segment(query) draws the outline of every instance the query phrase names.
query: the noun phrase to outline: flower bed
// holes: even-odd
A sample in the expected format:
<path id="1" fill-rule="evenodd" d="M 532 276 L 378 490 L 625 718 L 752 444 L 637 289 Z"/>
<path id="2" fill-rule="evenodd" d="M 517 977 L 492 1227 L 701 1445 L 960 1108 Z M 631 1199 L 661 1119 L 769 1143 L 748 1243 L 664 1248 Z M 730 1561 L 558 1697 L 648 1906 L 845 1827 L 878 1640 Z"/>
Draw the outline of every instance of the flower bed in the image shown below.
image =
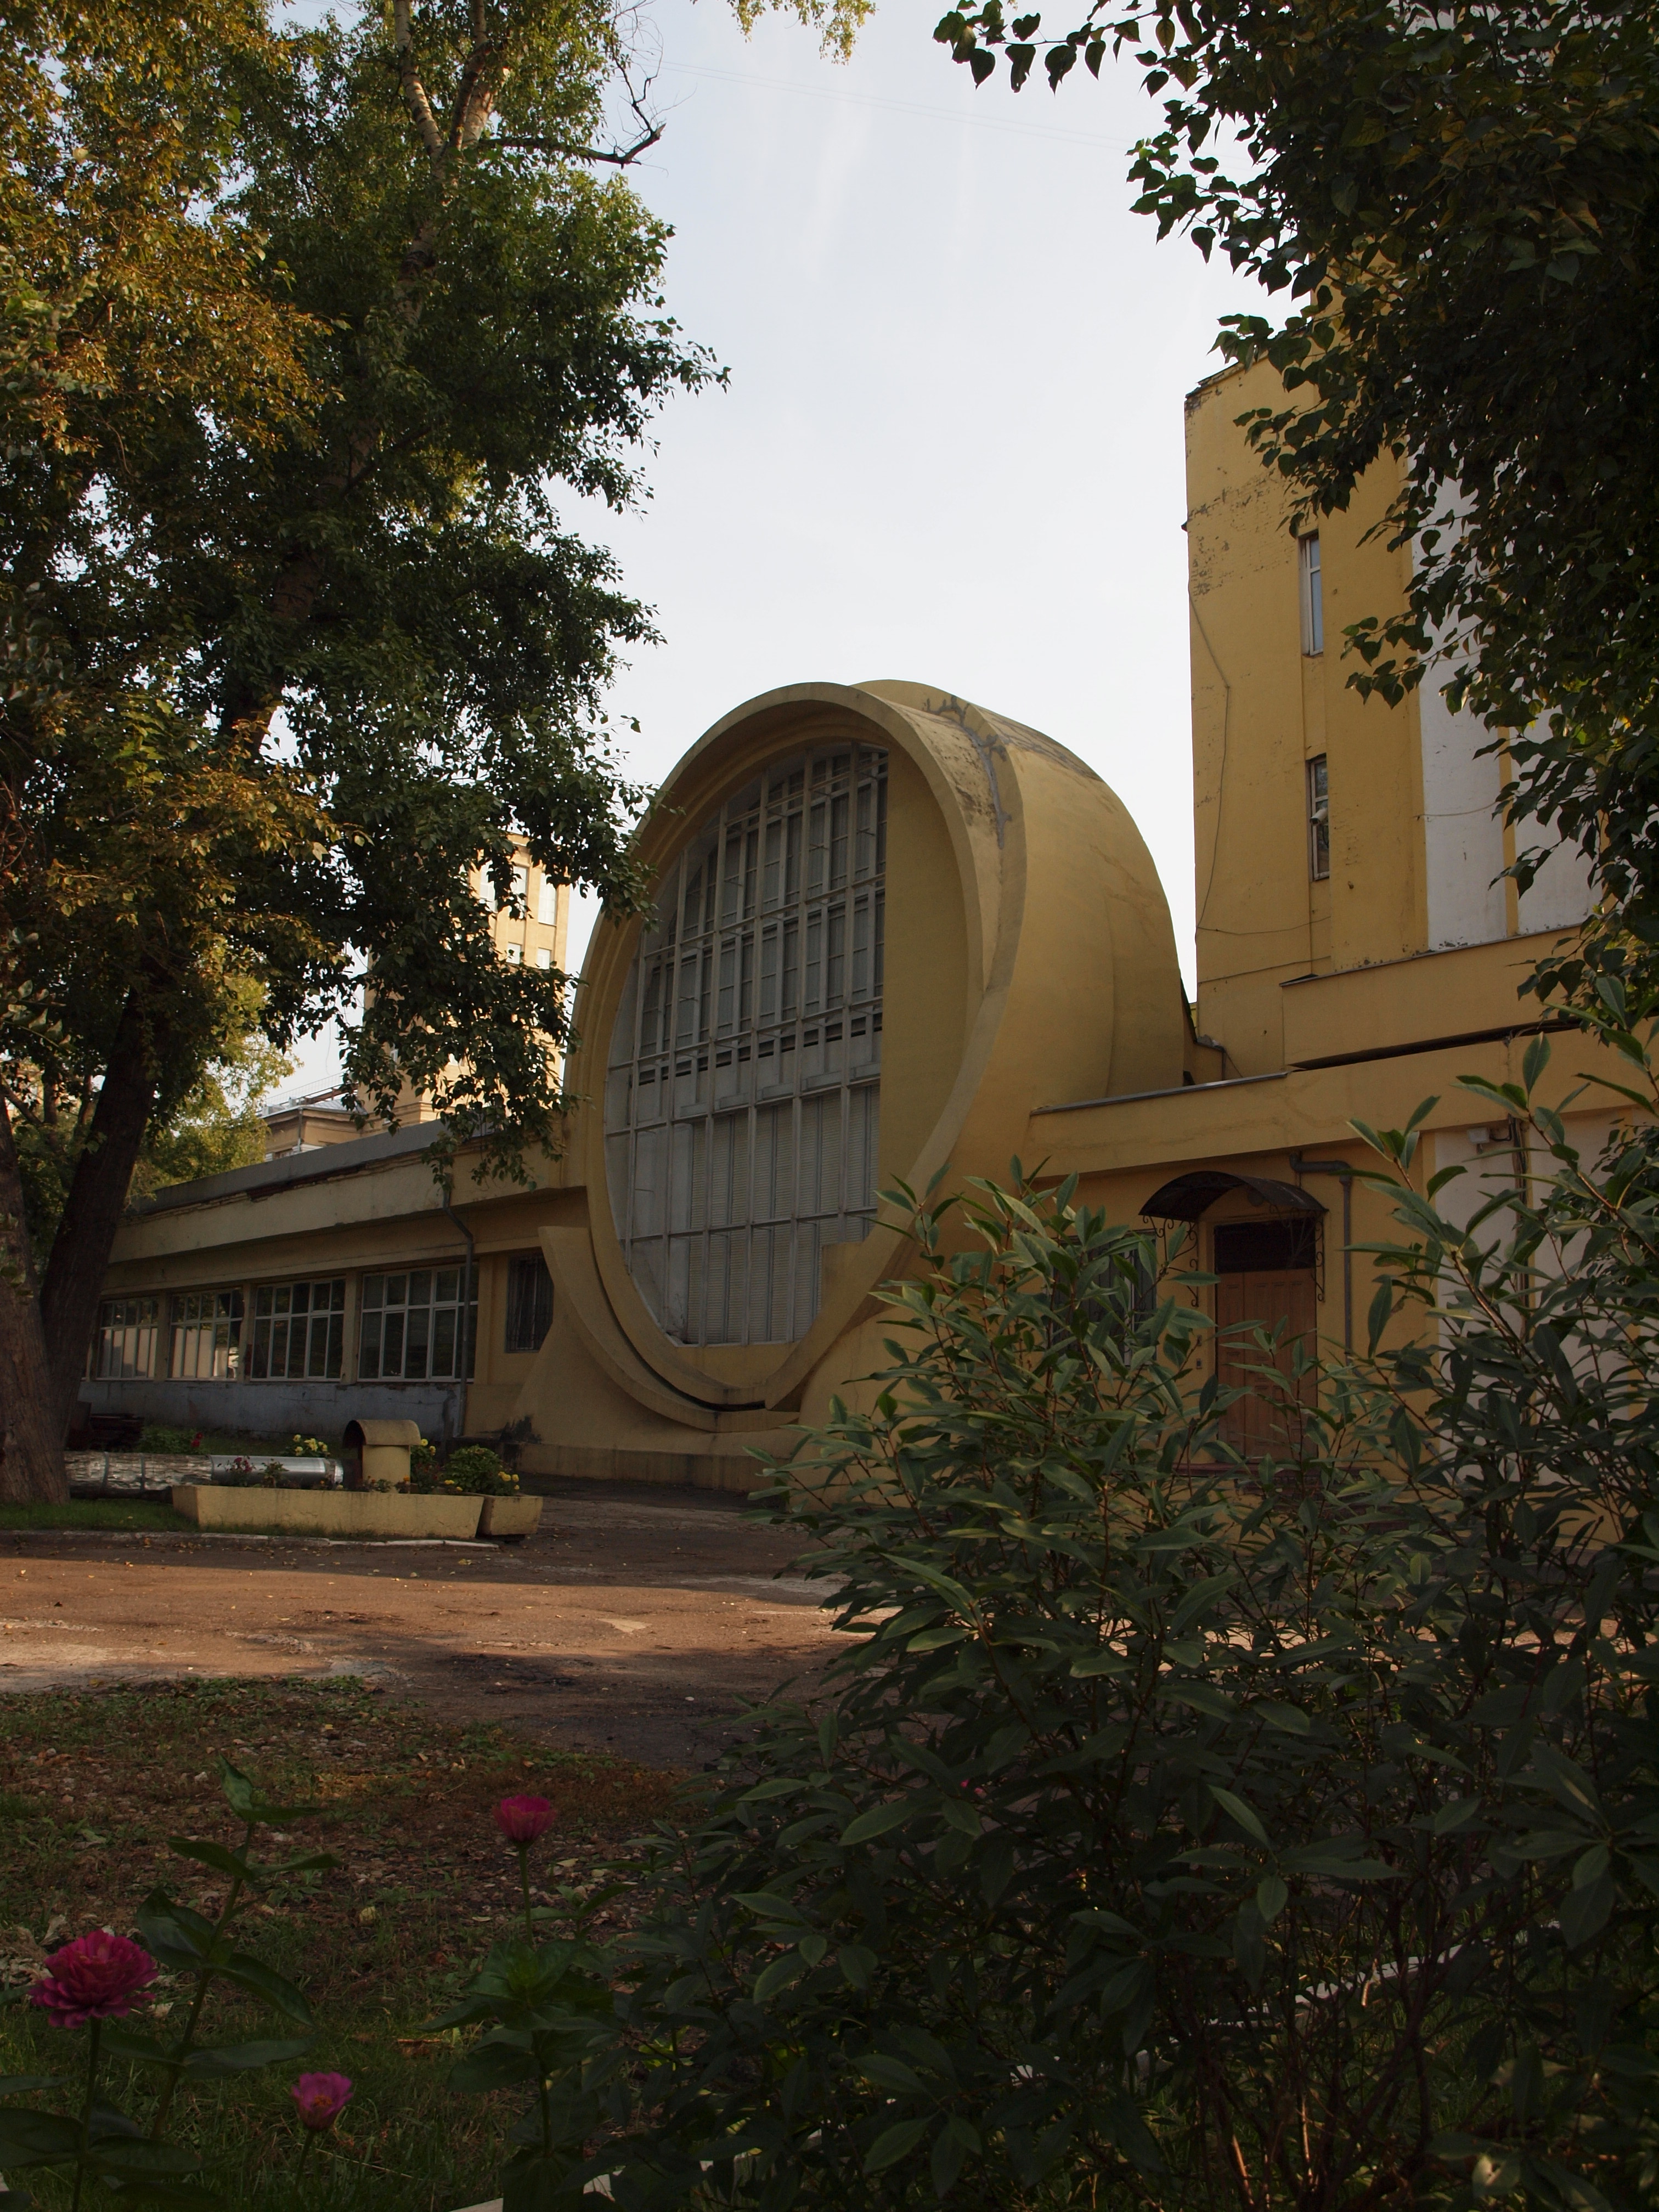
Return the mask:
<path id="1" fill-rule="evenodd" d="M 305 1491 L 187 1485 L 174 1487 L 171 1493 L 173 1511 L 202 1528 L 227 1532 L 271 1532 L 331 1536 L 471 1539 L 477 1534 L 482 1501 L 478 1497 L 398 1494 L 394 1492 L 320 1490 Z"/>

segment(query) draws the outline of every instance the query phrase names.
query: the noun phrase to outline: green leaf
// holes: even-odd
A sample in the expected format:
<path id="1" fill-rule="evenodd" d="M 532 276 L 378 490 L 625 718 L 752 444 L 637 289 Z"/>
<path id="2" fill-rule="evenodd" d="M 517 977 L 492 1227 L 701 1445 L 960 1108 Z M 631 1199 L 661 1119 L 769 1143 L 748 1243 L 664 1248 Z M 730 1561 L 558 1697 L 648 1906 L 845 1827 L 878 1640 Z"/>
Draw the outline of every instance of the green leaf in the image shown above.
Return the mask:
<path id="1" fill-rule="evenodd" d="M 875 1838 L 903 1825 L 912 1817 L 916 1808 L 913 1802 L 907 1798 L 876 1807 L 855 1817 L 842 1832 L 840 1841 L 843 1847 L 851 1847 Z"/>
<path id="2" fill-rule="evenodd" d="M 1393 1311 L 1393 1290 L 1389 1282 L 1385 1279 L 1379 1284 L 1371 1301 L 1368 1313 L 1368 1352 L 1374 1358 L 1388 1325 Z"/>
<path id="3" fill-rule="evenodd" d="M 864 2162 L 864 2170 L 867 2174 L 878 2172 L 904 2158 L 923 2140 L 930 2122 L 924 2117 L 902 2121 L 887 2128 L 877 2138 Z"/>
<path id="4" fill-rule="evenodd" d="M 100 2142 L 96 2148 L 94 2163 L 100 2172 L 137 2183 L 151 2178 L 177 2179 L 202 2171 L 201 2159 L 180 2147 L 138 2137 Z"/>
<path id="5" fill-rule="evenodd" d="M 898 2094 L 926 2095 L 926 2084 L 912 2068 L 890 2054 L 869 2053 L 855 2062 L 856 2071 L 878 2087 Z"/>
<path id="6" fill-rule="evenodd" d="M 1288 1902 L 1289 1892 L 1286 1883 L 1278 1875 L 1268 1875 L 1259 1883 L 1255 1894 L 1255 1900 L 1264 1924 L 1270 1925 Z"/>
<path id="7" fill-rule="evenodd" d="M 37 2075 L 0 2075 L 0 2096 L 16 2096 L 46 2091 L 66 2086 L 67 2077 Z"/>
<path id="8" fill-rule="evenodd" d="M 169 1848 L 177 1855 L 201 1863 L 234 1879 L 246 1879 L 251 1872 L 243 1856 L 213 1842 L 173 1836 L 167 1838 Z"/>
<path id="9" fill-rule="evenodd" d="M 165 1966 L 188 1971 L 197 1969 L 206 1960 L 216 1939 L 212 1923 L 187 1906 L 177 1903 L 159 1888 L 149 1894 L 137 1909 L 134 1921 L 146 1948 Z"/>
<path id="10" fill-rule="evenodd" d="M 0 2109 L 0 2171 L 55 2163 L 67 2154 L 72 2157 L 79 2147 L 79 2129 L 76 2122 L 54 2115 L 15 2109 Z"/>
<path id="11" fill-rule="evenodd" d="M 305 2027 L 314 2028 L 314 2021 L 306 1999 L 295 1986 L 263 1963 L 243 1953 L 230 1954 L 217 1971 L 226 1978 Z"/>
<path id="12" fill-rule="evenodd" d="M 784 1989 L 799 1978 L 803 1964 L 798 1951 L 793 1948 L 770 1962 L 756 1978 L 751 1991 L 757 2003 L 767 2004 Z"/>
<path id="13" fill-rule="evenodd" d="M 930 2154 L 930 2176 L 936 2197 L 942 2201 L 954 2186 L 965 2156 L 980 2152 L 981 2146 L 978 2133 L 964 2118 L 951 2115 L 934 2138 Z"/>
<path id="14" fill-rule="evenodd" d="M 185 2062 L 185 2070 L 188 2075 L 211 2077 L 287 2063 L 304 2055 L 314 2045 L 314 2035 L 297 2039 L 255 2040 L 236 2045 L 198 2048 L 191 2051 Z"/>
<path id="15" fill-rule="evenodd" d="M 1563 1937 L 1570 1949 L 1577 1950 L 1598 1934 L 1607 1923 L 1615 1899 L 1615 1886 L 1610 1875 L 1604 1872 L 1582 1887 L 1572 1887 L 1561 1900 L 1559 1917 Z"/>
<path id="16" fill-rule="evenodd" d="M 532 2051 L 498 2042 L 486 2041 L 454 2063 L 445 2078 L 449 2089 L 461 2094 L 488 2094 L 535 2081 L 540 2069 Z"/>
<path id="17" fill-rule="evenodd" d="M 1258 1814 L 1242 1797 L 1231 1790 L 1212 1784 L 1209 1786 L 1209 1794 L 1217 1805 L 1252 1838 L 1264 1846 L 1269 1846 L 1269 1838 Z"/>

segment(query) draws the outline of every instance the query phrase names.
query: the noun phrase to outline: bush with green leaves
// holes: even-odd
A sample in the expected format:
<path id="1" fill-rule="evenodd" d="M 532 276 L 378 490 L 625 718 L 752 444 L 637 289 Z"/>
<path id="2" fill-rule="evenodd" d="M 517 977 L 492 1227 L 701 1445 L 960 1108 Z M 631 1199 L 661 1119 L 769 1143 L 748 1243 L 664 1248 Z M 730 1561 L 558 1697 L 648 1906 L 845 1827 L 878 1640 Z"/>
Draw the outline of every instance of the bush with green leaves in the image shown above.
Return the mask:
<path id="1" fill-rule="evenodd" d="M 537 2203 L 570 2202 L 599 2173 L 619 2205 L 1072 2206 L 1370 2208 L 1386 2198 L 1455 2208 L 1508 2200 L 1582 2211 L 1650 2202 L 1659 2173 L 1654 1899 L 1659 1890 L 1653 1562 L 1659 1560 L 1653 1147 L 1646 1137 L 1587 1165 L 1528 1088 L 1500 1097 L 1553 1155 L 1547 1186 L 1500 1194 L 1466 1231 L 1414 1188 L 1415 1130 L 1376 1136 L 1407 1234 L 1382 1255 L 1376 1339 L 1397 1304 L 1425 1311 L 1419 1342 L 1327 1376 L 1322 1407 L 1299 1410 L 1263 1339 L 1255 1389 L 1281 1393 L 1287 1448 L 1278 1463 L 1244 1464 L 1223 1436 L 1229 1394 L 1202 1376 L 1199 1279 L 1060 1190 L 979 1188 L 965 1210 L 917 1208 L 915 1269 L 891 1294 L 896 1334 L 872 1413 L 842 1410 L 770 1495 L 771 1514 L 799 1538 L 844 1638 L 819 1705 L 769 1712 L 684 1831 L 659 1838 L 651 1908 L 623 1964 L 618 2014 L 560 2082 L 563 2162 Z"/>
<path id="2" fill-rule="evenodd" d="M 483 1496 L 517 1495 L 520 1486 L 517 1474 L 504 1468 L 497 1454 L 487 1445 L 462 1446 L 451 1453 L 444 1463 L 438 1486 L 446 1491 Z"/>
<path id="3" fill-rule="evenodd" d="M 164 1455 L 188 1455 L 200 1450 L 202 1442 L 201 1431 L 162 1425 L 150 1424 L 144 1426 L 139 1437 L 138 1448 L 142 1453 Z"/>

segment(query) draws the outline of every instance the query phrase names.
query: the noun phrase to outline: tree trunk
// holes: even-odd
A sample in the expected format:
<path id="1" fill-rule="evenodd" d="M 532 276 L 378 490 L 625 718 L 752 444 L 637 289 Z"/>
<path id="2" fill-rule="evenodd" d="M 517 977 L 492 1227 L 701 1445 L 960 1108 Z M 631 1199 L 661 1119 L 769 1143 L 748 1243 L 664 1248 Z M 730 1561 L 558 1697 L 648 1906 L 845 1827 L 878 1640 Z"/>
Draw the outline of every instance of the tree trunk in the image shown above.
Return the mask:
<path id="1" fill-rule="evenodd" d="M 21 1174 L 10 1121 L 3 1099 L 0 1099 L 0 1498 L 9 1503 L 63 1502 L 68 1495 L 62 1448 L 63 1427 L 53 1419 L 54 1395 L 31 1248 L 24 1217 Z"/>
<path id="2" fill-rule="evenodd" d="M 106 1068 L 87 1143 L 80 1155 L 52 1247 L 40 1303 L 44 1334 L 50 1351 L 54 1435 L 60 1443 L 72 1417 L 112 1245 L 158 1089 L 159 1059 L 165 1048 L 165 1026 L 148 1015 L 137 992 L 127 998 Z"/>

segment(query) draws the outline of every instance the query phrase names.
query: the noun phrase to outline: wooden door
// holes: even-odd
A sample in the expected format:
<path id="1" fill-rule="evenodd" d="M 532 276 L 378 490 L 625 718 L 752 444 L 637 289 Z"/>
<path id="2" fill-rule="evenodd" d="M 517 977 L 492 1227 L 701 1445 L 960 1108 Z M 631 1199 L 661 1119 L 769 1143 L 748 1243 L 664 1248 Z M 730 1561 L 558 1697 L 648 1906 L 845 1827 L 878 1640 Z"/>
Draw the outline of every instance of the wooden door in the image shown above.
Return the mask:
<path id="1" fill-rule="evenodd" d="M 1295 1407 L 1315 1402 L 1317 1374 L 1311 1368 L 1291 1384 L 1292 1350 L 1299 1342 L 1313 1352 L 1317 1333 L 1317 1281 L 1314 1224 L 1299 1222 L 1219 1224 L 1215 1231 L 1216 1305 L 1218 1379 L 1222 1388 L 1244 1387 L 1248 1391 L 1224 1413 L 1222 1425 L 1224 1438 L 1249 1459 L 1294 1451 L 1300 1425 Z M 1249 1336 L 1228 1332 L 1254 1326 L 1279 1339 L 1271 1355 Z M 1287 1380 L 1282 1394 L 1254 1373 L 1269 1360 Z"/>

